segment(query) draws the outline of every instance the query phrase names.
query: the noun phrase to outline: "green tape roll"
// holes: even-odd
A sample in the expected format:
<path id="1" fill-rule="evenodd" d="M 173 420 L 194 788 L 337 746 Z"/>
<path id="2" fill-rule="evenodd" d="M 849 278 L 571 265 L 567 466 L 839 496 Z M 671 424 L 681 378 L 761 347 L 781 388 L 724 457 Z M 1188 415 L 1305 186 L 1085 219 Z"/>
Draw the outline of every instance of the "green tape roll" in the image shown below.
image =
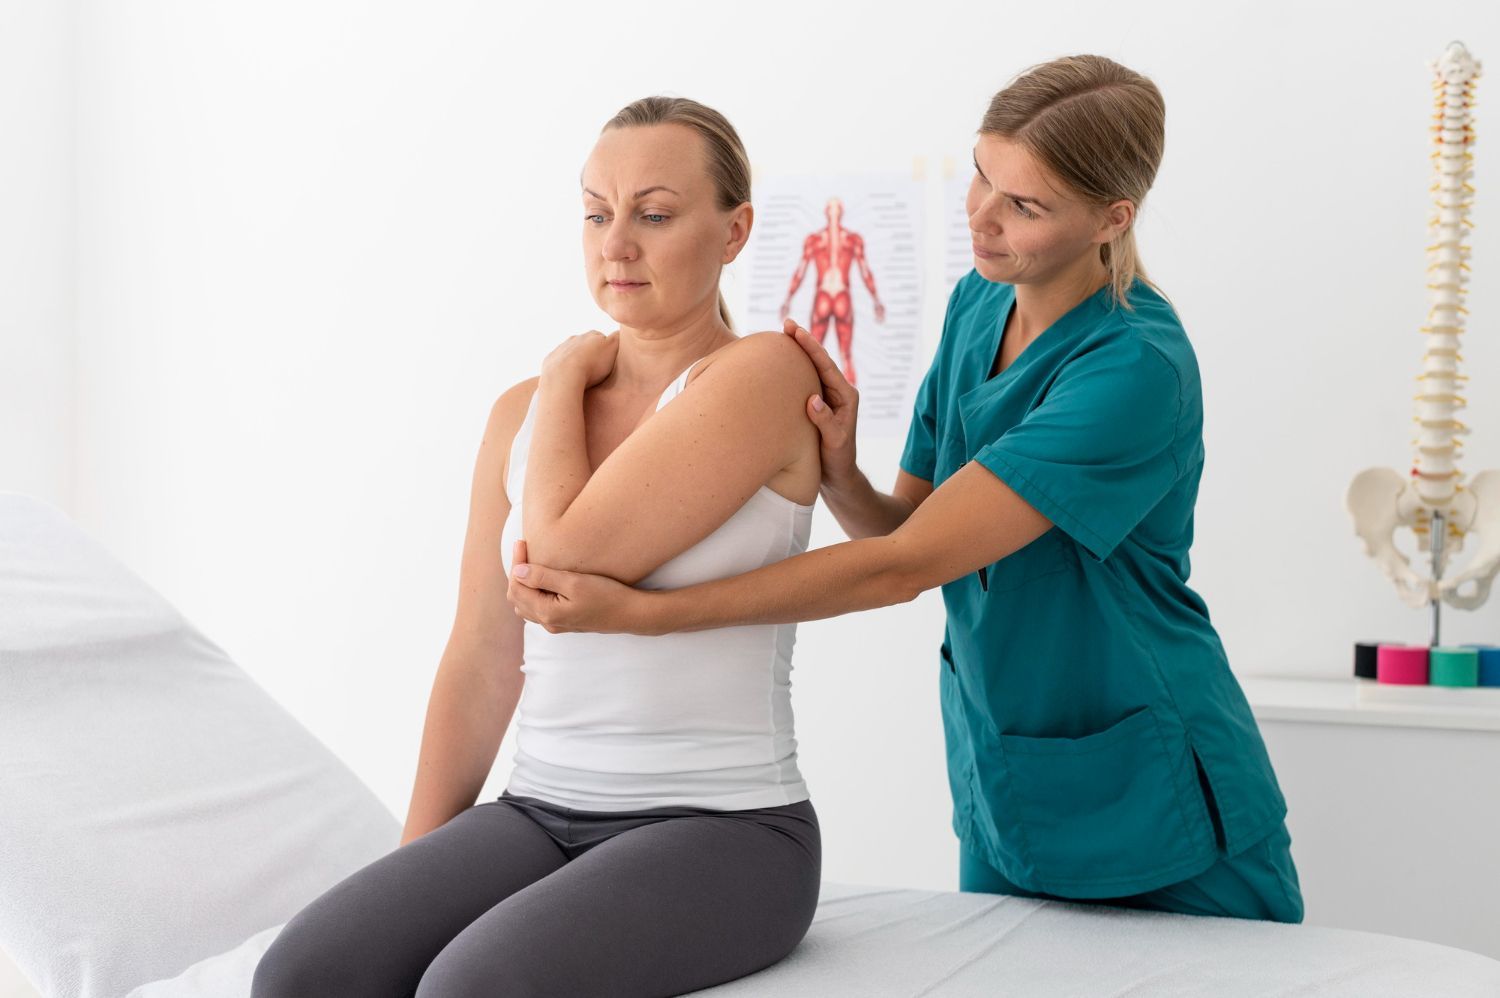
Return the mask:
<path id="1" fill-rule="evenodd" d="M 1433 647 L 1429 654 L 1429 684 L 1436 686 L 1461 687 L 1478 686 L 1479 656 L 1476 649 L 1452 647 Z"/>

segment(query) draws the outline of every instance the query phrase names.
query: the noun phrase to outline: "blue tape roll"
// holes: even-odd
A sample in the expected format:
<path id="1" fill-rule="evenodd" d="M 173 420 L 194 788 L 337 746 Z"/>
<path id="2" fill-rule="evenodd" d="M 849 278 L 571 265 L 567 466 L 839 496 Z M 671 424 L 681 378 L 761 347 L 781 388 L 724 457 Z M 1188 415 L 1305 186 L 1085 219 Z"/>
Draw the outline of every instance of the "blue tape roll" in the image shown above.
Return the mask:
<path id="1" fill-rule="evenodd" d="M 1463 647 L 1477 650 L 1479 659 L 1478 668 L 1478 686 L 1500 686 L 1500 646 L 1477 644 L 1468 644 Z"/>

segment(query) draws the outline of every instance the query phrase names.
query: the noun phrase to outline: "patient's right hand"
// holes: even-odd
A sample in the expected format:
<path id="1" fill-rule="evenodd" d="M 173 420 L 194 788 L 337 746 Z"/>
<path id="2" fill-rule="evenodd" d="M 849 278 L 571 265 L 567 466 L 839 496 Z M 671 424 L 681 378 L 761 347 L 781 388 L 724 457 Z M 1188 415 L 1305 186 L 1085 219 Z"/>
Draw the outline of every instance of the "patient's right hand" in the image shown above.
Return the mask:
<path id="1" fill-rule="evenodd" d="M 568 377 L 577 379 L 579 388 L 592 387 L 601 382 L 612 373 L 617 357 L 620 338 L 618 330 L 607 335 L 596 330 L 590 330 L 584 333 L 572 336 L 550 352 L 542 362 L 542 378 Z"/>

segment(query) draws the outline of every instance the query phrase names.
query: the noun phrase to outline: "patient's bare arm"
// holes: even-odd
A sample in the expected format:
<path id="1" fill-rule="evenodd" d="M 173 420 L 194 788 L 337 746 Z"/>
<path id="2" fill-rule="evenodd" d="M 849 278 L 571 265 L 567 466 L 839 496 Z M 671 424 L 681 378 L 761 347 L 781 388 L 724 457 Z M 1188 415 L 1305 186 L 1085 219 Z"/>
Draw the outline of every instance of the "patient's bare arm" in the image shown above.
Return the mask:
<path id="1" fill-rule="evenodd" d="M 474 804 L 491 769 L 523 687 L 522 658 L 523 628 L 506 599 L 507 580 L 498 553 L 503 528 L 512 508 L 505 490 L 506 457 L 535 387 L 528 380 L 504 393 L 491 409 L 475 462 L 454 622 L 433 681 L 422 734 L 414 784 L 400 841 L 402 845 L 431 831 Z"/>
<path id="2" fill-rule="evenodd" d="M 577 372 L 559 379 L 552 395 L 539 395 L 525 488 L 524 531 L 533 560 L 569 570 L 605 575 L 632 584 L 711 533 L 765 484 L 815 446 L 815 430 L 803 411 L 803 401 L 817 386 L 817 375 L 804 353 L 779 333 L 749 334 L 722 349 L 679 397 L 651 416 L 589 475 L 583 429 L 582 384 L 588 377 Z M 549 392 L 546 368 L 538 392 Z"/>
<path id="3" fill-rule="evenodd" d="M 584 391 L 605 379 L 612 369 L 618 352 L 619 332 L 607 335 L 591 331 L 568 339 L 546 357 L 536 391 L 536 411 L 532 432 L 523 506 L 523 530 L 527 537 L 546 535 L 577 498 L 590 476 L 587 452 L 583 401 Z"/>

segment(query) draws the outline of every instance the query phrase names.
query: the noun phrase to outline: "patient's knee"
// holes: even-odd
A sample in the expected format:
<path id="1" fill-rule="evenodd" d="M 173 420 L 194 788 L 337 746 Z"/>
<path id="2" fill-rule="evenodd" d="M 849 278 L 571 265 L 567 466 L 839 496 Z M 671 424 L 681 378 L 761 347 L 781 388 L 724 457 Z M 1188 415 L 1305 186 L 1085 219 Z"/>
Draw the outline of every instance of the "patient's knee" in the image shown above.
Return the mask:
<path id="1" fill-rule="evenodd" d="M 284 931 L 272 943 L 256 966 L 252 979 L 251 998 L 292 998 L 297 995 L 311 993 L 308 989 L 315 986 L 313 982 L 306 979 L 311 967 L 288 952 L 291 948 L 280 944 L 285 935 Z"/>
<path id="2" fill-rule="evenodd" d="M 336 995 L 339 991 L 326 990 L 330 983 L 325 978 L 326 969 L 299 951 L 302 947 L 296 946 L 284 930 L 271 944 L 255 968 L 251 989 L 251 998 L 304 998 L 321 992 Z"/>
<path id="3" fill-rule="evenodd" d="M 296 933 L 284 930 L 273 942 L 257 965 L 253 976 L 250 998 L 340 998 L 356 996 L 375 998 L 388 994 L 393 998 L 401 993 L 392 989 L 398 982 L 370 980 L 372 968 L 355 966 L 354 962 Z M 409 986 L 404 994 L 411 994 Z"/>
<path id="4" fill-rule="evenodd" d="M 434 959 L 420 980 L 414 998 L 475 998 L 479 996 L 502 998 L 552 998 L 560 994 L 580 994 L 561 978 L 554 967 L 550 969 L 542 952 L 528 952 L 525 948 L 510 946 L 503 939 L 479 952 L 461 943 L 452 944 Z"/>

